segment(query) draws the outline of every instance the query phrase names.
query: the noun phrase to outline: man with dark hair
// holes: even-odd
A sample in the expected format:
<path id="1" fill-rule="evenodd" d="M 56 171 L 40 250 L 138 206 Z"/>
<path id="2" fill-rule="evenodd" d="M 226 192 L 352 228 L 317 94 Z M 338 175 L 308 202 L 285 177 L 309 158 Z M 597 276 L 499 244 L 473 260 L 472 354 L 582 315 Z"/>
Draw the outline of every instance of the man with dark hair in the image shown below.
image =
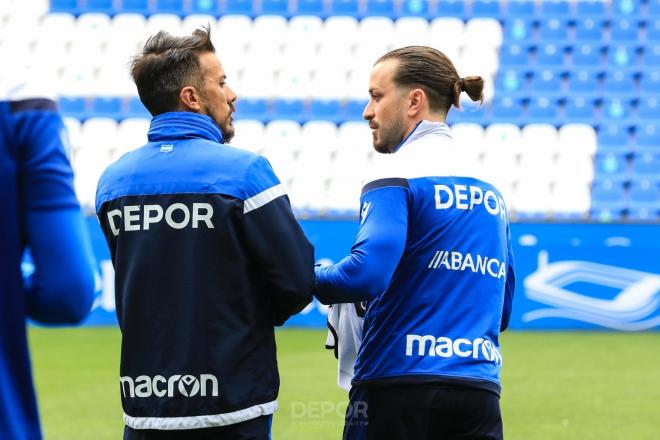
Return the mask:
<path id="1" fill-rule="evenodd" d="M 83 320 L 91 310 L 94 294 L 94 262 L 84 220 L 73 187 L 73 173 L 68 156 L 68 136 L 54 100 L 35 89 L 34 83 L 21 81 L 6 88 L 0 88 L 0 218 L 0 439 L 20 440 L 41 438 L 37 406 L 32 381 L 26 327 L 26 318 L 47 324 L 75 324 Z M 33 272 L 22 274 L 21 263 L 25 249 L 29 250 L 34 268 Z"/>
<path id="2" fill-rule="evenodd" d="M 141 100 L 153 115 L 146 145 L 123 156 L 105 171 L 97 188 L 97 211 L 115 266 L 117 315 L 122 335 L 120 385 L 127 439 L 268 439 L 279 386 L 274 329 L 310 303 L 314 282 L 313 250 L 293 215 L 286 193 L 267 161 L 263 157 L 224 145 L 233 135 L 232 117 L 236 95 L 226 83 L 226 76 L 211 44 L 209 30 L 197 30 L 189 37 L 174 37 L 162 31 L 148 40 L 141 55 L 133 60 L 132 72 Z"/>
<path id="3" fill-rule="evenodd" d="M 514 266 L 506 208 L 500 193 L 493 185 L 473 177 L 458 175 L 447 158 L 451 156 L 451 135 L 445 120 L 452 104 L 458 108 L 460 95 L 464 90 L 472 100 L 482 100 L 483 80 L 479 77 L 460 78 L 450 60 L 439 51 L 426 47 L 412 46 L 388 52 L 374 64 L 369 85 L 370 99 L 363 114 L 372 130 L 374 148 L 381 153 L 361 194 L 360 228 L 351 254 L 333 266 L 316 267 L 317 296 L 323 304 L 368 302 L 356 362 L 344 432 L 344 439 L 402 440 L 445 439 L 501 439 L 503 435 L 499 403 L 501 357 L 498 336 L 508 325 L 514 288 Z M 348 335 L 345 344 L 357 340 Z M 340 349 L 343 335 L 338 335 Z M 344 365 L 341 371 L 352 371 Z"/>

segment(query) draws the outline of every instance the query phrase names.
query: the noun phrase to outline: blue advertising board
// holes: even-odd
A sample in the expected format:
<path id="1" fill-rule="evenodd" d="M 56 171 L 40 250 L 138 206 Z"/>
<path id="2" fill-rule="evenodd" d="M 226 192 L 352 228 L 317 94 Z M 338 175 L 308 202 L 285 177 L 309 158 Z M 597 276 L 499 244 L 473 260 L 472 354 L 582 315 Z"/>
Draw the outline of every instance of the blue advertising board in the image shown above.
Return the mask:
<path id="1" fill-rule="evenodd" d="M 512 238 L 516 263 L 516 289 L 510 329 L 562 330 L 577 329 L 604 329 L 628 331 L 660 329 L 660 224 L 539 224 L 517 223 L 512 225 Z M 89 325 L 103 325 L 116 324 L 114 290 L 114 273 L 105 241 L 96 219 L 90 216 L 88 223 L 94 250 L 98 263 L 96 282 L 97 289 L 93 312 L 85 322 Z M 357 231 L 357 221 L 302 220 L 301 225 L 314 246 L 317 260 L 336 262 L 349 253 Z M 325 327 L 327 309 L 316 300 L 299 314 L 290 319 L 286 325 L 306 327 Z"/>

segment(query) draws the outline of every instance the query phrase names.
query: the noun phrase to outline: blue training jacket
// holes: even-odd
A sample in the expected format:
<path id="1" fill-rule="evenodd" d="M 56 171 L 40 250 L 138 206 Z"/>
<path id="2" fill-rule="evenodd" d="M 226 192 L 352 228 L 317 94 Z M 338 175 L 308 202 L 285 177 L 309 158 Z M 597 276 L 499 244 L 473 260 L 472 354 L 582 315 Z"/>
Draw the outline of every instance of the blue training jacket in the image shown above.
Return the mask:
<path id="1" fill-rule="evenodd" d="M 390 383 L 429 382 L 457 383 L 500 392 L 500 370 L 502 363 L 498 334 L 508 326 L 514 289 L 514 264 L 505 204 L 498 190 L 487 182 L 455 173 L 450 159 L 453 146 L 448 126 L 423 120 L 393 154 L 378 156 L 374 174 L 363 188 L 361 198 L 360 228 L 350 255 L 334 265 L 316 268 L 318 298 L 325 304 L 369 301 L 363 329 L 363 341 L 356 360 L 354 384 L 362 385 Z"/>
<path id="2" fill-rule="evenodd" d="M 0 439 L 25 440 L 41 439 L 41 435 L 31 373 L 26 330 L 26 318 L 48 324 L 72 324 L 81 321 L 91 309 L 94 291 L 93 260 L 84 222 L 73 187 L 73 174 L 66 149 L 68 143 L 65 128 L 54 101 L 32 93 L 30 83 L 24 82 L 6 94 L 0 91 L 0 224 Z M 21 270 L 21 262 L 25 250 L 29 250 L 34 267 L 33 272 L 24 276 Z"/>
<path id="3" fill-rule="evenodd" d="M 97 211 L 115 269 L 117 316 L 122 333 L 120 389 L 126 424 L 134 429 L 184 430 L 230 425 L 275 412 L 279 385 L 273 325 L 280 325 L 310 302 L 314 284 L 314 252 L 293 215 L 286 192 L 264 157 L 222 144 L 222 132 L 208 116 L 185 112 L 170 112 L 153 118 L 148 135 L 148 144 L 123 156 L 103 173 L 97 189 Z"/>

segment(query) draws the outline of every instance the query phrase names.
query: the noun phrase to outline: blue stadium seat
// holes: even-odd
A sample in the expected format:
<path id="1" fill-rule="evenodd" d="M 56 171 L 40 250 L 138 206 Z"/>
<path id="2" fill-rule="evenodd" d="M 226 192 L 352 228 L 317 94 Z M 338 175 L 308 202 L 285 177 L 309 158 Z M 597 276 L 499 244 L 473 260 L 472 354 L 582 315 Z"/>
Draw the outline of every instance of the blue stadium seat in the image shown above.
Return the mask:
<path id="1" fill-rule="evenodd" d="M 604 34 L 604 22 L 602 19 L 592 18 L 580 18 L 576 20 L 575 27 L 575 38 L 576 42 L 587 41 L 599 42 L 603 40 Z M 590 17 L 589 15 L 579 16 L 580 17 Z M 578 2 L 579 6 L 583 2 Z M 604 2 L 599 0 L 600 4 Z"/>
<path id="2" fill-rule="evenodd" d="M 261 0 L 260 2 L 261 6 L 260 13 L 264 15 L 277 15 L 287 17 L 289 16 L 289 4 L 288 0 Z"/>
<path id="3" fill-rule="evenodd" d="M 358 18 L 360 13 L 358 0 L 331 0 L 331 4 L 330 15 L 349 16 Z"/>
<path id="4" fill-rule="evenodd" d="M 632 173 L 637 178 L 650 178 L 657 179 L 660 175 L 660 154 L 649 152 L 642 152 L 634 154 L 632 162 Z"/>
<path id="5" fill-rule="evenodd" d="M 507 17 L 513 18 L 515 17 L 526 18 L 530 18 L 536 16 L 536 3 L 532 1 L 526 0 L 510 0 L 512 1 L 507 1 L 507 5 L 506 9 Z"/>
<path id="6" fill-rule="evenodd" d="M 558 120 L 559 107 L 556 100 L 551 96 L 541 96 L 537 97 L 535 96 L 530 99 L 527 108 L 527 122 L 538 123 L 536 122 L 549 123 L 554 123 L 557 118 Z"/>
<path id="7" fill-rule="evenodd" d="M 613 14 L 617 16 L 637 16 L 640 12 L 640 2 L 636 0 L 616 0 L 612 3 L 613 9 Z"/>
<path id="8" fill-rule="evenodd" d="M 296 5 L 296 15 L 302 15 L 319 16 L 321 17 L 325 16 L 325 8 L 323 0 L 297 0 Z"/>
<path id="9" fill-rule="evenodd" d="M 115 11 L 113 5 L 113 0 L 87 0 L 86 3 L 84 12 L 88 12 L 101 13 L 109 15 L 113 14 Z"/>
<path id="10" fill-rule="evenodd" d="M 492 104 L 491 116 L 492 122 L 508 122 L 520 125 L 523 125 L 523 120 L 525 112 L 524 107 L 520 101 L 511 97 L 495 97 Z"/>
<path id="11" fill-rule="evenodd" d="M 61 113 L 65 116 L 71 117 L 82 120 L 86 117 L 88 112 L 87 107 L 87 102 L 85 98 L 77 97 L 60 97 L 58 100 L 58 106 Z"/>
<path id="12" fill-rule="evenodd" d="M 632 105 L 628 100 L 619 98 L 605 98 L 603 102 L 601 110 L 603 118 L 618 121 L 628 120 L 632 114 Z"/>
<path id="13" fill-rule="evenodd" d="M 268 108 L 269 106 L 267 100 L 259 98 L 241 98 L 236 101 L 236 119 L 255 119 L 264 122 L 268 120 Z"/>
<path id="14" fill-rule="evenodd" d="M 609 66 L 620 67 L 624 68 L 627 67 L 634 67 L 637 63 L 637 48 L 633 46 L 619 45 L 615 46 L 610 46 L 607 53 L 607 62 Z"/>
<path id="15" fill-rule="evenodd" d="M 284 119 L 293 120 L 301 123 L 305 122 L 306 109 L 305 102 L 300 99 L 275 99 L 272 106 L 272 112 L 271 112 L 273 119 Z"/>
<path id="16" fill-rule="evenodd" d="M 437 8 L 436 15 L 441 17 L 444 16 L 463 18 L 467 15 L 465 9 L 467 2 L 460 0 L 438 0 L 437 4 Z"/>
<path id="17" fill-rule="evenodd" d="M 640 92 L 642 95 L 646 93 L 660 93 L 660 70 L 656 69 L 651 69 L 642 71 L 640 81 Z"/>
<path id="18" fill-rule="evenodd" d="M 400 16 L 415 16 L 428 18 L 431 17 L 431 9 L 430 11 L 431 3 L 429 0 L 404 0 L 401 4 L 401 9 Z"/>
<path id="19" fill-rule="evenodd" d="M 254 16 L 255 12 L 253 6 L 253 0 L 225 0 L 224 7 L 222 11 L 223 15 L 239 15 Z"/>
<path id="20" fill-rule="evenodd" d="M 603 80 L 603 90 L 609 95 L 613 94 L 631 96 L 636 94 L 637 87 L 636 74 L 634 71 L 624 70 L 609 70 L 605 72 Z"/>
<path id="21" fill-rule="evenodd" d="M 598 152 L 628 152 L 629 150 L 630 135 L 629 130 L 624 124 L 615 124 L 611 123 L 600 126 L 597 134 L 598 144 Z"/>
<path id="22" fill-rule="evenodd" d="M 310 105 L 308 114 L 305 119 L 308 120 L 317 120 L 330 121 L 338 124 L 342 119 L 342 107 L 340 101 L 336 99 L 329 99 L 327 100 L 313 100 Z"/>
<path id="23" fill-rule="evenodd" d="M 366 0 L 365 7 L 364 16 L 376 16 L 393 17 L 395 14 L 395 9 L 393 0 Z"/>
<path id="24" fill-rule="evenodd" d="M 344 107 L 343 112 L 343 120 L 349 121 L 352 120 L 363 120 L 362 114 L 367 104 L 367 100 L 349 100 Z"/>
<path id="25" fill-rule="evenodd" d="M 610 179 L 621 180 L 629 175 L 628 168 L 628 164 L 625 153 L 619 153 L 609 152 L 607 153 L 598 153 L 594 161 L 594 172 L 601 179 L 605 177 Z"/>
<path id="26" fill-rule="evenodd" d="M 647 14 L 651 17 L 660 17 L 660 0 L 648 0 L 647 3 Z"/>
<path id="27" fill-rule="evenodd" d="M 122 0 L 118 9 L 118 12 L 125 13 L 134 13 L 143 15 L 147 15 L 149 12 L 149 0 Z"/>
<path id="28" fill-rule="evenodd" d="M 660 14 L 658 18 L 654 18 L 647 21 L 646 26 L 646 40 L 649 42 L 656 43 L 660 42 Z"/>
<path id="29" fill-rule="evenodd" d="M 184 0 L 155 0 L 154 7 L 154 13 L 167 13 L 179 15 L 184 15 Z"/>
<path id="30" fill-rule="evenodd" d="M 49 11 L 52 13 L 62 12 L 74 14 L 74 15 L 79 13 L 78 4 L 78 0 L 50 0 L 50 6 Z"/>
<path id="31" fill-rule="evenodd" d="M 532 77 L 530 85 L 530 89 L 533 93 L 540 92 L 546 95 L 554 93 L 557 94 L 561 93 L 562 77 L 560 70 L 545 69 L 535 71 Z"/>
<path id="32" fill-rule="evenodd" d="M 450 126 L 455 123 L 475 123 L 485 125 L 490 122 L 489 112 L 486 106 L 481 106 L 477 105 L 472 107 L 463 106 L 461 110 L 454 109 L 447 115 L 447 122 Z"/>
<path id="33" fill-rule="evenodd" d="M 539 46 L 536 51 L 535 62 L 537 66 L 563 66 L 565 61 L 565 50 L 563 45 L 555 44 L 545 44 Z"/>
<path id="34" fill-rule="evenodd" d="M 582 123 L 591 125 L 596 117 L 596 110 L 594 100 L 580 96 L 572 97 L 567 98 L 564 107 L 564 123 Z"/>
<path id="35" fill-rule="evenodd" d="M 574 70 L 569 73 L 567 88 L 569 94 L 577 94 L 590 96 L 596 94 L 599 90 L 599 73 L 593 69 L 580 69 L 578 70 Z"/>
<path id="36" fill-rule="evenodd" d="M 594 184 L 592 188 L 592 204 L 591 209 L 592 215 L 600 218 L 605 213 L 609 214 L 615 219 L 619 219 L 626 206 L 625 192 L 623 185 L 615 181 L 605 180 L 605 181 Z"/>
<path id="37" fill-rule="evenodd" d="M 569 16 L 571 12 L 570 6 L 571 4 L 570 2 L 563 0 L 543 0 L 540 4 L 539 16 L 546 18 L 551 17 L 565 18 Z"/>
<path id="38" fill-rule="evenodd" d="M 550 18 L 540 20 L 539 28 L 538 39 L 542 41 L 557 41 L 562 42 L 568 40 L 568 24 L 566 20 L 558 18 Z"/>
<path id="39" fill-rule="evenodd" d="M 640 98 L 637 109 L 637 115 L 639 119 L 646 120 L 658 120 L 660 117 L 660 101 L 656 94 L 655 96 L 651 95 L 652 96 L 644 97 Z"/>
<path id="40" fill-rule="evenodd" d="M 646 67 L 660 68 L 660 43 L 656 44 L 650 45 L 644 47 L 643 55 L 642 60 L 643 65 Z"/>
<path id="41" fill-rule="evenodd" d="M 598 17 L 606 15 L 609 13 L 608 7 L 609 3 L 602 0 L 581 0 L 576 2 L 575 3 L 575 16 L 579 18 L 580 17 Z"/>
<path id="42" fill-rule="evenodd" d="M 498 18 L 502 16 L 501 7 L 503 3 L 498 0 L 473 0 L 472 3 L 471 13 L 470 17 L 479 17 Z"/>
<path id="43" fill-rule="evenodd" d="M 628 202 L 629 218 L 637 220 L 658 220 L 660 213 L 660 188 L 656 179 L 639 179 L 632 182 L 629 189 Z"/>
<path id="44" fill-rule="evenodd" d="M 218 16 L 220 13 L 220 0 L 192 0 L 190 4 L 189 11 L 192 14 L 206 14 L 214 16 Z"/>
<path id="45" fill-rule="evenodd" d="M 573 48 L 571 52 L 571 61 L 573 66 L 588 67 L 598 67 L 601 63 L 603 50 L 600 43 L 578 43 Z"/>
<path id="46" fill-rule="evenodd" d="M 116 119 L 121 119 L 123 115 L 122 104 L 121 98 L 115 97 L 96 97 L 92 99 L 90 115 L 94 117 L 106 117 Z"/>
<path id="47" fill-rule="evenodd" d="M 128 118 L 151 118 L 151 115 L 148 111 L 144 106 L 138 97 L 131 97 L 128 101 L 126 106 L 126 110 L 124 114 Z"/>
<path id="48" fill-rule="evenodd" d="M 503 31 L 504 40 L 510 42 L 526 42 L 530 41 L 533 35 L 533 23 L 529 20 L 515 19 L 506 22 Z"/>
<path id="49" fill-rule="evenodd" d="M 637 20 L 624 18 L 611 21 L 611 28 L 610 41 L 614 43 L 631 42 L 637 41 L 639 37 L 639 24 Z"/>
<path id="50" fill-rule="evenodd" d="M 502 67 L 513 66 L 529 66 L 529 45 L 518 43 L 513 43 L 511 44 L 503 44 L 500 50 L 500 64 Z"/>
<path id="51" fill-rule="evenodd" d="M 660 123 L 654 122 L 649 122 L 637 125 L 635 133 L 634 150 L 638 152 L 646 151 L 653 152 L 660 152 Z"/>
<path id="52" fill-rule="evenodd" d="M 495 91 L 498 96 L 501 94 L 510 95 L 521 96 L 526 93 L 526 84 L 527 82 L 526 75 L 518 69 L 508 69 L 504 70 L 500 69 L 495 79 Z"/>

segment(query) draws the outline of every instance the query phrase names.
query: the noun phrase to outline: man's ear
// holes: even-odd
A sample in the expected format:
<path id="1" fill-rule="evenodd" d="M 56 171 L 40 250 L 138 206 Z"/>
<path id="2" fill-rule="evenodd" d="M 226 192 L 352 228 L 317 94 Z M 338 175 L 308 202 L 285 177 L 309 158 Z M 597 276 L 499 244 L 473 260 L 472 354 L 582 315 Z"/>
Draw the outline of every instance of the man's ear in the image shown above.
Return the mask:
<path id="1" fill-rule="evenodd" d="M 184 86 L 180 91 L 179 97 L 180 103 L 184 110 L 189 111 L 196 112 L 200 112 L 202 109 L 202 102 L 201 97 L 195 87 L 191 86 Z"/>
<path id="2" fill-rule="evenodd" d="M 423 109 L 426 103 L 426 95 L 424 91 L 420 88 L 413 88 L 409 93 L 409 104 L 407 112 L 410 117 L 414 117 L 418 115 Z"/>

